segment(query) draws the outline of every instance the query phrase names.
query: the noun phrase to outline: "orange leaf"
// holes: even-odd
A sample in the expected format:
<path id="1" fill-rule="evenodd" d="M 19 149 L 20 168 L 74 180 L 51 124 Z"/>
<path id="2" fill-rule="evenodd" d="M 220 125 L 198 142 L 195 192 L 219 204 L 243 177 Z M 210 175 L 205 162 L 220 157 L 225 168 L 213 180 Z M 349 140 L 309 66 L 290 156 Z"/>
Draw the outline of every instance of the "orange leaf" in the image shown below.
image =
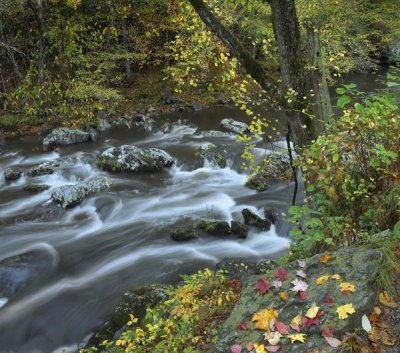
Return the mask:
<path id="1" fill-rule="evenodd" d="M 285 292 L 279 292 L 278 294 L 281 300 L 285 302 L 288 301 L 289 298 L 287 293 Z"/>
<path id="2" fill-rule="evenodd" d="M 332 256 L 330 255 L 324 254 L 326 255 L 322 255 L 319 259 L 320 263 L 326 264 L 327 263 L 331 260 Z"/>

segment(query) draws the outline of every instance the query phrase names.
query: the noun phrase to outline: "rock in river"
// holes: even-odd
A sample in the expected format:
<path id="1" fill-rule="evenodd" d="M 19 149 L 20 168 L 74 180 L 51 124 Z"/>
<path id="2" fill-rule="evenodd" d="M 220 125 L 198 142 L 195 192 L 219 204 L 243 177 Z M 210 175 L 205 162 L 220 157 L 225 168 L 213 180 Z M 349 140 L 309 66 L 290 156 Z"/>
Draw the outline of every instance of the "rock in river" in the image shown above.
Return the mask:
<path id="1" fill-rule="evenodd" d="M 97 165 L 104 170 L 116 172 L 154 172 L 162 170 L 163 168 L 170 167 L 174 164 L 173 158 L 166 152 L 160 149 L 154 148 L 143 150 L 137 147 L 130 145 L 125 145 L 118 147 L 113 147 L 108 149 L 101 154 L 97 161 Z"/>
<path id="2" fill-rule="evenodd" d="M 233 120 L 234 119 L 223 119 L 220 123 L 220 127 L 222 131 L 230 132 L 236 134 L 248 133 L 249 131 L 249 126 L 245 123 Z"/>
<path id="3" fill-rule="evenodd" d="M 86 182 L 80 184 L 74 185 L 67 185 L 59 187 L 55 189 L 51 196 L 54 201 L 59 204 L 64 208 L 67 208 L 75 206 L 81 203 L 85 197 L 90 194 L 98 192 L 102 190 L 108 189 L 113 183 L 112 179 L 104 176 L 97 176 Z"/>
<path id="4" fill-rule="evenodd" d="M 20 178 L 22 174 L 22 172 L 19 168 L 15 167 L 7 167 L 4 171 L 4 176 L 6 181 L 11 181 L 16 180 Z"/>
<path id="5" fill-rule="evenodd" d="M 50 134 L 45 137 L 43 141 L 43 149 L 46 151 L 52 150 L 56 147 L 61 147 L 84 142 L 92 141 L 93 137 L 90 133 L 79 130 L 75 130 L 66 128 L 59 128 L 53 130 Z"/>
<path id="6" fill-rule="evenodd" d="M 272 223 L 268 220 L 260 217 L 250 210 L 248 209 L 244 209 L 243 208 L 242 213 L 244 219 L 244 223 L 247 225 L 262 229 L 263 230 L 269 230 Z"/>

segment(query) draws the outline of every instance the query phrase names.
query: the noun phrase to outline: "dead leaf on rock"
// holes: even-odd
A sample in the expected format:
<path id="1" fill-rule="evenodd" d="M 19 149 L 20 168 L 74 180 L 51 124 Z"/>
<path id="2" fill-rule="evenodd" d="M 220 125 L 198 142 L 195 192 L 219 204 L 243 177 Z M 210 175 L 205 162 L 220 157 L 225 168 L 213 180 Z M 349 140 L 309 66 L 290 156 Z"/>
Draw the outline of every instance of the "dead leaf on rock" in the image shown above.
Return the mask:
<path id="1" fill-rule="evenodd" d="M 382 334 L 382 343 L 387 346 L 394 346 L 396 343 L 396 339 L 389 334 L 390 333 L 384 332 Z"/>
<path id="2" fill-rule="evenodd" d="M 391 296 L 385 291 L 379 294 L 379 302 L 385 306 L 391 308 L 397 308 L 398 305 L 397 304 Z"/>
<path id="3" fill-rule="evenodd" d="M 326 255 L 322 255 L 319 259 L 320 263 L 325 264 L 329 262 L 331 260 L 332 256 L 330 255 L 324 254 Z"/>

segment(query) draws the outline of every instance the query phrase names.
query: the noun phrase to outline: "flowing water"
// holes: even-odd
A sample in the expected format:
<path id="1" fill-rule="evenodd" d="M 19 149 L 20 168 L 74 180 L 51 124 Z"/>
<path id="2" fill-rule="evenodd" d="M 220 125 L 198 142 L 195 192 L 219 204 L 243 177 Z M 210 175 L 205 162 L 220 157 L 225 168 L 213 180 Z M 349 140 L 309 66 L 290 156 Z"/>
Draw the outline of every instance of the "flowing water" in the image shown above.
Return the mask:
<path id="1" fill-rule="evenodd" d="M 218 130 L 220 120 L 227 117 L 242 120 L 246 119 L 235 110 L 221 107 L 202 111 L 170 116 L 172 120 L 187 118 L 197 125 L 198 129 L 189 125 L 175 126 L 170 133 L 146 134 L 135 129 L 115 128 L 103 134 L 97 143 L 89 143 L 63 148 L 56 152 L 42 152 L 41 140 L 37 137 L 28 137 L 12 141 L 0 149 L 0 172 L 7 166 L 16 165 L 26 167 L 65 156 L 75 157 L 74 165 L 50 175 L 33 178 L 24 178 L 7 184 L 0 173 L 0 263 L 5 259 L 22 254 L 31 254 L 24 260 L 34 266 L 33 279 L 21 286 L 13 296 L 0 298 L 0 352 L 36 353 L 61 352 L 61 346 L 70 346 L 71 350 L 105 321 L 124 290 L 132 286 L 149 283 L 176 283 L 180 274 L 215 265 L 221 259 L 227 257 L 243 257 L 253 260 L 277 257 L 288 249 L 287 226 L 277 231 L 274 227 L 265 232 L 251 230 L 247 239 L 239 239 L 234 236 L 218 237 L 207 236 L 185 243 L 176 243 L 170 239 L 169 232 L 179 226 L 203 218 L 215 218 L 223 220 L 241 219 L 240 213 L 243 208 L 250 208 L 261 215 L 263 210 L 273 207 L 283 211 L 290 205 L 294 185 L 276 184 L 265 192 L 257 193 L 245 187 L 246 174 L 240 170 L 242 148 L 231 135 L 210 136 L 200 131 Z M 109 174 L 98 169 L 95 164 L 96 157 L 108 147 L 131 143 L 141 148 L 156 147 L 166 150 L 176 159 L 176 165 L 169 170 L 153 174 Z M 98 175 L 109 175 L 117 182 L 112 189 L 88 197 L 77 207 L 65 211 L 49 201 L 53 188 L 63 185 L 78 183 Z M 208 142 L 226 146 L 230 156 L 228 167 L 221 169 L 200 158 L 196 153 L 199 147 Z M 374 76 L 359 75 L 348 79 L 350 83 L 356 81 L 363 90 L 375 90 Z M 49 190 L 36 194 L 26 193 L 22 188 L 29 182 L 50 184 Z M 278 148 L 259 141 L 254 153 L 260 160 L 266 148 Z M 22 268 L 17 274 L 19 278 L 27 278 Z"/>
<path id="2" fill-rule="evenodd" d="M 6 183 L 2 175 L 0 181 L 0 260 L 25 253 L 31 254 L 39 269 L 32 280 L 21 286 L 12 298 L 1 298 L 0 321 L 0 352 L 50 352 L 60 346 L 79 343 L 106 319 L 124 289 L 140 284 L 159 282 L 173 283 L 179 280 L 179 274 L 214 265 L 221 259 L 227 257 L 245 257 L 253 260 L 276 257 L 288 249 L 288 238 L 278 235 L 274 227 L 264 232 L 251 230 L 247 239 L 239 239 L 235 236 L 218 237 L 204 236 L 197 240 L 184 243 L 175 242 L 169 238 L 170 231 L 180 225 L 203 218 L 215 218 L 223 220 L 241 219 L 240 212 L 246 207 L 258 212 L 271 207 L 285 210 L 291 201 L 293 185 L 276 184 L 264 192 L 258 193 L 245 187 L 246 174 L 240 170 L 242 148 L 231 135 L 207 136 L 202 130 L 218 129 L 219 121 L 224 117 L 243 118 L 236 111 L 225 108 L 215 108 L 187 116 L 198 125 L 198 129 L 189 125 L 175 126 L 170 133 L 146 134 L 135 129 L 115 128 L 103 134 L 99 141 L 62 148 L 57 152 L 41 152 L 41 140 L 35 136 L 12 141 L 0 151 L 0 170 L 12 165 L 25 167 L 66 156 L 75 157 L 75 165 L 50 175 L 33 178 L 24 177 L 14 182 Z M 152 174 L 110 174 L 98 169 L 95 164 L 96 157 L 107 147 L 130 143 L 143 148 L 156 147 L 166 150 L 176 159 L 176 165 L 169 170 Z M 86 198 L 79 206 L 65 211 L 50 201 L 52 190 L 58 186 L 77 183 L 99 175 L 109 174 L 116 182 L 112 189 Z M 228 167 L 219 169 L 197 155 L 198 148 L 208 142 L 225 146 L 229 151 Z M 22 189 L 29 182 L 50 184 L 49 190 L 33 195 Z M 254 154 L 260 159 L 264 153 L 263 144 L 260 140 Z"/>

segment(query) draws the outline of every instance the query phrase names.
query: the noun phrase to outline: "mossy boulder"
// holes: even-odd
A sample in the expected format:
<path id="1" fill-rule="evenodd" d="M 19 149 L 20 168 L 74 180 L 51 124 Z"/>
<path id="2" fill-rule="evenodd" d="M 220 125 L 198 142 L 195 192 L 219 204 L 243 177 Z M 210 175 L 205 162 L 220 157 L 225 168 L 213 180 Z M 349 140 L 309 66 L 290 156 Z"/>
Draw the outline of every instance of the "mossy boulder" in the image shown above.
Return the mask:
<path id="1" fill-rule="evenodd" d="M 290 164 L 290 160 L 287 154 L 275 152 L 267 151 L 266 155 L 262 161 L 258 169 L 255 173 L 248 177 L 245 185 L 250 188 L 260 192 L 266 190 L 272 182 L 287 182 L 291 179 L 292 175 L 292 170 Z"/>
<path id="2" fill-rule="evenodd" d="M 198 222 L 196 228 L 202 230 L 211 235 L 217 235 L 215 236 L 223 235 L 227 235 L 231 234 L 231 229 L 229 223 L 225 221 L 213 220 L 203 220 L 199 222 Z"/>
<path id="3" fill-rule="evenodd" d="M 249 128 L 248 124 L 234 120 L 235 119 L 223 119 L 220 123 L 220 128 L 222 131 L 229 132 L 235 134 L 242 134 L 249 133 Z"/>
<path id="4" fill-rule="evenodd" d="M 93 137 L 90 133 L 79 130 L 73 129 L 63 128 L 59 128 L 53 130 L 50 134 L 45 137 L 43 141 L 43 149 L 46 151 L 52 150 L 56 147 L 62 147 L 74 144 L 92 141 Z"/>
<path id="5" fill-rule="evenodd" d="M 199 234 L 198 233 L 195 229 L 191 228 L 187 228 L 183 229 L 178 229 L 171 232 L 170 235 L 171 239 L 172 239 L 179 242 L 192 240 L 195 239 L 199 238 Z"/>
<path id="6" fill-rule="evenodd" d="M 231 231 L 232 233 L 237 235 L 242 239 L 246 239 L 248 235 L 249 227 L 244 224 L 237 221 L 232 221 L 231 224 Z"/>
<path id="7" fill-rule="evenodd" d="M 97 161 L 97 165 L 104 170 L 115 172 L 134 172 L 138 173 L 143 172 L 155 172 L 160 171 L 164 168 L 172 167 L 174 160 L 168 153 L 160 149 L 152 148 L 144 150 L 132 145 L 121 145 L 123 146 L 109 148 L 100 155 Z"/>
<path id="8" fill-rule="evenodd" d="M 26 185 L 25 185 L 23 189 L 23 190 L 28 192 L 37 193 L 45 191 L 49 189 L 50 187 L 49 185 L 45 184 L 38 184 L 30 183 Z"/>
<path id="9" fill-rule="evenodd" d="M 225 168 L 227 166 L 228 150 L 223 146 L 218 146 L 211 143 L 207 143 L 203 145 L 202 145 L 199 150 L 197 154 L 206 162 L 212 166 L 216 166 L 221 168 Z"/>
<path id="10" fill-rule="evenodd" d="M 218 353 L 229 352 L 229 347 L 234 344 L 241 344 L 245 347 L 248 342 L 262 343 L 264 331 L 253 329 L 252 317 L 257 312 L 263 309 L 274 308 L 279 313 L 279 320 L 289 326 L 293 318 L 300 314 L 304 315 L 310 307 L 316 305 L 324 312 L 319 325 L 301 326 L 301 332 L 307 335 L 306 343 L 291 344 L 287 338 L 281 338 L 281 353 L 305 352 L 317 350 L 329 353 L 339 350 L 328 346 L 321 335 L 322 328 L 328 326 L 334 327 L 336 337 L 340 339 L 344 333 L 353 329 L 360 329 L 362 315 L 371 313 L 376 298 L 375 285 L 381 265 L 383 257 L 382 253 L 376 250 L 359 247 L 351 247 L 331 253 L 332 259 L 326 264 L 320 262 L 321 255 L 317 255 L 305 260 L 306 266 L 304 270 L 308 278 L 303 280 L 308 284 L 308 299 L 302 300 L 292 290 L 293 286 L 292 281 L 296 279 L 301 280 L 302 278 L 296 277 L 296 271 L 300 270 L 297 260 L 283 267 L 288 271 L 288 279 L 283 282 L 282 287 L 277 289 L 272 287 L 262 296 L 256 288 L 257 281 L 264 276 L 271 282 L 275 279 L 274 271 L 268 272 L 264 275 L 256 275 L 248 277 L 244 284 L 239 301 L 229 317 L 219 330 L 217 343 L 213 352 Z M 351 303 L 356 311 L 345 319 L 339 319 L 336 310 L 339 306 Z M 347 295 L 341 292 L 339 285 L 342 281 L 353 283 L 357 287 L 353 295 Z M 320 285 L 316 285 L 316 280 L 321 276 L 326 275 L 331 276 L 338 273 L 341 277 L 340 281 L 331 278 Z M 282 301 L 277 292 L 286 292 L 289 296 L 288 301 Z M 238 325 L 243 322 L 248 322 L 250 330 L 241 330 Z M 323 299 L 327 296 L 332 297 L 333 303 L 327 305 Z M 297 333 L 290 329 L 290 333 Z"/>
<path id="11" fill-rule="evenodd" d="M 264 219 L 259 216 L 250 210 L 248 209 L 243 209 L 242 211 L 242 215 L 244 219 L 244 223 L 249 226 L 253 226 L 262 230 L 269 230 L 271 226 L 271 222 L 267 219 Z"/>

